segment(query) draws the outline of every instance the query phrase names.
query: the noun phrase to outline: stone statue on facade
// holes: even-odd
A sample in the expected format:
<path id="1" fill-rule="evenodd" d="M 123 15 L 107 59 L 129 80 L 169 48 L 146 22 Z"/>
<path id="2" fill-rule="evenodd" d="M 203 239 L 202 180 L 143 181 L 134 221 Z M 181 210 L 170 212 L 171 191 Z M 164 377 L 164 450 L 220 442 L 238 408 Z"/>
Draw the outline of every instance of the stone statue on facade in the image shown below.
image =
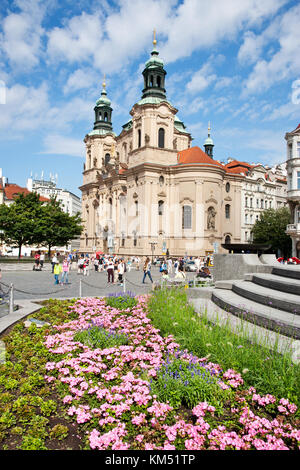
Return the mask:
<path id="1" fill-rule="evenodd" d="M 211 206 L 208 210 L 207 223 L 207 228 L 210 229 L 215 229 L 215 220 L 216 212 L 214 208 L 212 207 Z"/>

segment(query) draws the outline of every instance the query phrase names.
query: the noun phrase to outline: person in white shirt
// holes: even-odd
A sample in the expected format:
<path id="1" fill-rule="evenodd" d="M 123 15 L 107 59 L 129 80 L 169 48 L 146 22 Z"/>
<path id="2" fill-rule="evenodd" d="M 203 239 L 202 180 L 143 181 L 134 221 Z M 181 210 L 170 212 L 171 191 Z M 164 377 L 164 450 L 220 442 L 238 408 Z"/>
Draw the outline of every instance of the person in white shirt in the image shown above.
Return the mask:
<path id="1" fill-rule="evenodd" d="M 118 277 L 119 285 L 123 285 L 123 277 L 125 270 L 125 266 L 123 260 L 124 259 L 121 259 L 118 264 Z"/>
<path id="2" fill-rule="evenodd" d="M 172 274 L 173 263 L 171 258 L 169 258 L 168 261 L 168 273 L 171 274 Z"/>

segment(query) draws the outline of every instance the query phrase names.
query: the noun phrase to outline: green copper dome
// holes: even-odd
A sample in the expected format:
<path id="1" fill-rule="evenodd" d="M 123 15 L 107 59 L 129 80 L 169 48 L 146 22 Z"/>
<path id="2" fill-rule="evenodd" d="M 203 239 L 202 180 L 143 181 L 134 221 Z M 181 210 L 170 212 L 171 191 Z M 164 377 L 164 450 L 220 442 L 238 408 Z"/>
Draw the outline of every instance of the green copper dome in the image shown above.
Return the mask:
<path id="1" fill-rule="evenodd" d="M 107 98 L 107 94 L 105 89 L 103 89 L 101 93 L 101 97 L 97 100 L 96 105 L 97 106 L 109 106 L 111 105 L 111 101 Z"/>
<path id="2" fill-rule="evenodd" d="M 145 65 L 145 68 L 158 67 L 159 67 L 163 68 L 164 64 L 164 63 L 162 59 L 158 57 L 159 53 L 156 49 L 153 49 L 151 53 L 151 57 L 148 60 Z"/>

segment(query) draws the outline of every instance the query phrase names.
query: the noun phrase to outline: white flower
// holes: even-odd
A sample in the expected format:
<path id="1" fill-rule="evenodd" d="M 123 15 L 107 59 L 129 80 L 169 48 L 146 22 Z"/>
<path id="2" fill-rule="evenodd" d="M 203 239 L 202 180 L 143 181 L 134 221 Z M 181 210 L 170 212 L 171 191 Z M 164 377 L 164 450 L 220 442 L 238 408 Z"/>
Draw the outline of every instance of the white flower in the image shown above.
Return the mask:
<path id="1" fill-rule="evenodd" d="M 246 368 L 242 370 L 242 373 L 245 374 L 250 370 Z"/>

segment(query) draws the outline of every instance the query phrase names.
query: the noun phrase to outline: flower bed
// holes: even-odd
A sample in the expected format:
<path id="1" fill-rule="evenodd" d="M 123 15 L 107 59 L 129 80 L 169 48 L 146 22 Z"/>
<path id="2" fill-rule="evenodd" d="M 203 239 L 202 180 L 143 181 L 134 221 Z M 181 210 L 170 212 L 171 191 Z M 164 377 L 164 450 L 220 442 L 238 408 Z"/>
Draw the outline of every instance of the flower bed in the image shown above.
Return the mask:
<path id="1" fill-rule="evenodd" d="M 45 365 L 47 372 L 45 378 L 48 383 L 55 384 L 63 395 L 63 402 L 67 407 L 67 412 L 85 432 L 87 449 L 146 450 L 156 449 L 171 450 L 233 449 L 244 450 L 252 449 L 279 450 L 299 449 L 300 443 L 299 423 L 294 417 L 297 407 L 284 398 L 279 399 L 269 394 L 260 396 L 253 387 L 244 390 L 242 376 L 232 369 L 222 370 L 219 364 L 209 362 L 207 358 L 197 357 L 186 350 L 182 351 L 171 335 L 163 337 L 153 325 L 147 314 L 147 297 L 137 297 L 136 305 L 120 309 L 108 304 L 105 299 L 81 299 L 68 308 L 73 320 L 55 326 L 56 332 L 45 337 L 45 345 L 53 357 Z"/>

